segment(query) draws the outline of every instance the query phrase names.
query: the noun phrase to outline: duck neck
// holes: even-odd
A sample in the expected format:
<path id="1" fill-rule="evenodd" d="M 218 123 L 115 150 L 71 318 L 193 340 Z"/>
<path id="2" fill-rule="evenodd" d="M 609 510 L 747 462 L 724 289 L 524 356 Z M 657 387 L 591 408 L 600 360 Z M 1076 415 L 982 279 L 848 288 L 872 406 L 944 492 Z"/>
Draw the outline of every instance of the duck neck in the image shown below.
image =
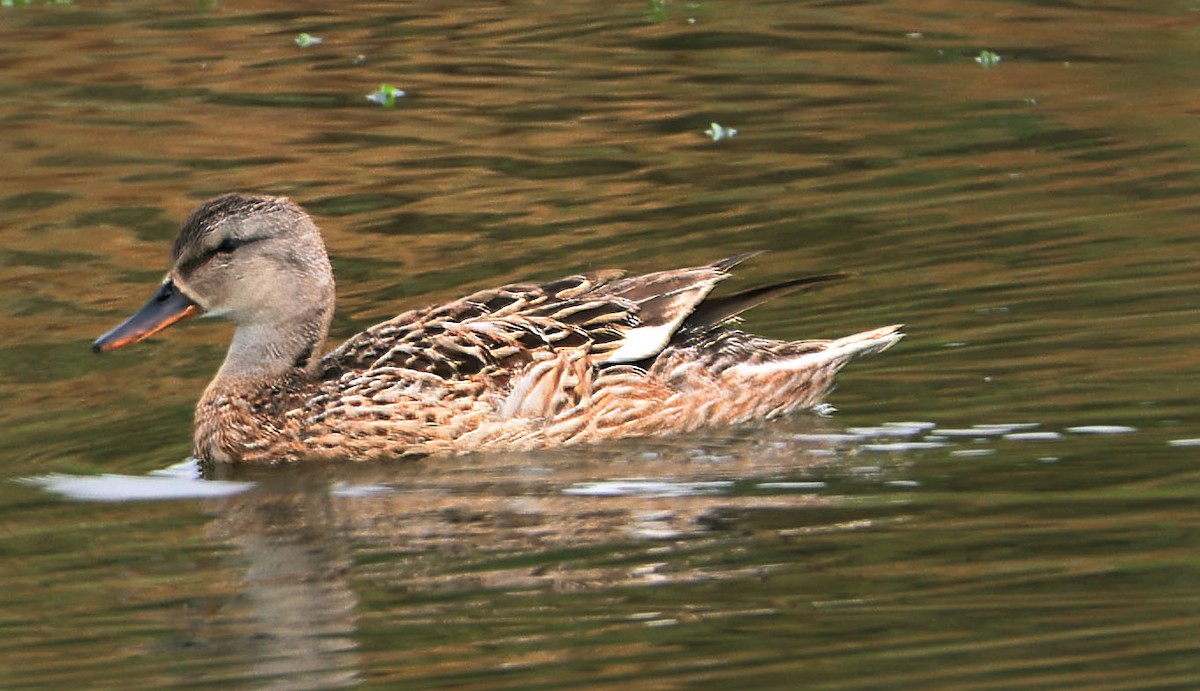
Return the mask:
<path id="1" fill-rule="evenodd" d="M 228 382 L 235 381 L 242 385 L 271 386 L 283 381 L 304 381 L 312 377 L 320 358 L 320 350 L 326 337 L 332 309 L 315 310 L 304 318 L 281 323 L 238 325 L 225 360 L 217 374 L 216 381 Z"/>

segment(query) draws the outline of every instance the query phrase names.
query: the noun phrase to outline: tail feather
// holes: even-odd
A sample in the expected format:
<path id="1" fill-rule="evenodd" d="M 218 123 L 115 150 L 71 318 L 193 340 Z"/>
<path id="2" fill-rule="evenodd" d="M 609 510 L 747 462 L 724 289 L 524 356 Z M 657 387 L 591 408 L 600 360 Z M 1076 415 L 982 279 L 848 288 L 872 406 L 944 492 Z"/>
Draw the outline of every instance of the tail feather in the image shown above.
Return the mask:
<path id="1" fill-rule="evenodd" d="M 857 357 L 876 354 L 891 348 L 903 338 L 903 325 L 898 324 L 878 328 L 827 341 L 800 341 L 786 344 L 796 349 L 797 355 L 779 357 L 772 365 L 781 369 L 803 370 L 812 368 L 833 367 L 836 371 Z M 809 345 L 819 345 L 810 349 Z M 786 345 L 782 350 L 789 350 Z"/>
<path id="2" fill-rule="evenodd" d="M 840 272 L 801 278 L 739 292 L 734 294 L 707 299 L 700 303 L 683 323 L 682 329 L 704 329 L 719 326 L 742 313 L 776 298 L 819 284 L 852 277 L 853 274 Z"/>
<path id="3" fill-rule="evenodd" d="M 848 358 L 856 357 L 862 355 L 873 355 L 884 351 L 892 347 L 902 339 L 904 335 L 903 331 L 904 325 L 896 324 L 850 335 L 836 340 L 831 343 L 831 348 L 847 353 Z"/>
<path id="4" fill-rule="evenodd" d="M 710 265 L 714 269 L 726 273 L 739 264 L 764 253 L 764 250 L 757 250 L 734 255 L 715 262 Z"/>

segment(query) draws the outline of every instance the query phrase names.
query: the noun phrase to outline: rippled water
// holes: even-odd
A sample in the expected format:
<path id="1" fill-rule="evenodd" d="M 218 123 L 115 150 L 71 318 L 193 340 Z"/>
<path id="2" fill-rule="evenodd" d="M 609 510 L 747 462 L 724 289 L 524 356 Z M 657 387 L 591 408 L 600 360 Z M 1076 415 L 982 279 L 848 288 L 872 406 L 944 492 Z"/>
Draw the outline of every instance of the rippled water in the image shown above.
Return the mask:
<path id="1" fill-rule="evenodd" d="M 1200 685 L 1198 326 L 1197 14 L 1189 2 L 989 2 L 801 3 L 797 2 L 461 3 L 4 3 L 0 10 L 0 385 L 0 509 L 0 686 L 38 688 L 193 685 L 323 688 L 365 683 L 466 688 L 743 686 L 837 688 L 1194 688 Z M 96 358 L 88 343 L 140 305 L 161 277 L 177 221 L 201 200 L 232 189 L 290 195 L 322 223 L 340 284 L 335 339 L 403 310 L 495 283 L 609 267 L 652 271 L 765 248 L 743 274 L 746 285 L 832 269 L 857 272 L 857 280 L 755 310 L 746 327 L 777 338 L 832 336 L 903 320 L 910 334 L 895 350 L 848 367 L 830 401 L 840 411 L 693 437 L 553 453 L 481 456 L 379 465 L 237 471 L 200 481 L 189 463 L 191 409 L 219 362 L 231 330 L 215 320 L 189 323 L 136 348 Z M 407 92 L 390 110 L 366 99 L 385 82 Z M 303 49 L 293 41 L 303 31 L 323 41 Z M 713 122 L 738 134 L 713 141 Z"/>

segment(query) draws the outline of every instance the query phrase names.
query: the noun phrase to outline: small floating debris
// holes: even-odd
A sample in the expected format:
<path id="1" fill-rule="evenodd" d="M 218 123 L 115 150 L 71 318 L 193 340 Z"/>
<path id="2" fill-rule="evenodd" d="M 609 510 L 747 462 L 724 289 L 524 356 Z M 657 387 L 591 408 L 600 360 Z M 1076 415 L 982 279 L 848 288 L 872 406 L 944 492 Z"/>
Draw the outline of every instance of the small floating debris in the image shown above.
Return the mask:
<path id="1" fill-rule="evenodd" d="M 886 486 L 898 488 L 918 488 L 922 485 L 919 481 L 909 480 L 889 480 L 884 483 Z"/>
<path id="2" fill-rule="evenodd" d="M 1001 437 L 1009 441 L 1050 441 L 1062 439 L 1062 435 L 1056 432 L 1046 431 L 1041 432 L 1022 432 L 1006 434 Z"/>
<path id="3" fill-rule="evenodd" d="M 708 136 L 715 142 L 734 137 L 738 134 L 738 130 L 731 128 L 727 128 L 713 121 L 704 133 Z"/>
<path id="4" fill-rule="evenodd" d="M 305 48 L 323 43 L 323 38 L 313 36 L 307 33 L 300 33 L 294 40 L 295 44 L 301 48 Z"/>
<path id="5" fill-rule="evenodd" d="M 989 50 L 982 50 L 978 56 L 974 58 L 975 62 L 986 68 L 995 66 L 997 64 L 1002 60 L 1001 56 Z"/>
<path id="6" fill-rule="evenodd" d="M 366 96 L 367 100 L 387 108 L 391 108 L 395 106 L 396 99 L 406 96 L 406 92 L 389 84 L 381 84 L 377 91 Z"/>
<path id="7" fill-rule="evenodd" d="M 1185 438 L 1181 439 L 1177 439 L 1168 441 L 1168 445 L 1174 447 L 1191 447 L 1200 446 L 1200 438 Z"/>
<path id="8" fill-rule="evenodd" d="M 1067 432 L 1075 434 L 1097 434 L 1101 435 L 1122 434 L 1132 433 L 1137 431 L 1135 427 L 1116 425 L 1090 425 L 1088 426 L 1082 426 L 1070 427 L 1066 429 Z"/>

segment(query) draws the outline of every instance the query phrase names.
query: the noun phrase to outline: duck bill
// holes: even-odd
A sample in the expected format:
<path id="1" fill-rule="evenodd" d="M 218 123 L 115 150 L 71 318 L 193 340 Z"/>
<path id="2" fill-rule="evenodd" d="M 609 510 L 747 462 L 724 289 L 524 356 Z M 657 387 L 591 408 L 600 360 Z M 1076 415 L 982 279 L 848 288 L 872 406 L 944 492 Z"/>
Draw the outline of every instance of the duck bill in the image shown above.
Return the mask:
<path id="1" fill-rule="evenodd" d="M 166 279 L 151 299 L 136 313 L 124 322 L 100 337 L 93 344 L 93 352 L 100 353 L 116 349 L 139 342 L 176 323 L 202 313 L 200 306 L 185 295 L 175 286 L 172 280 Z"/>

